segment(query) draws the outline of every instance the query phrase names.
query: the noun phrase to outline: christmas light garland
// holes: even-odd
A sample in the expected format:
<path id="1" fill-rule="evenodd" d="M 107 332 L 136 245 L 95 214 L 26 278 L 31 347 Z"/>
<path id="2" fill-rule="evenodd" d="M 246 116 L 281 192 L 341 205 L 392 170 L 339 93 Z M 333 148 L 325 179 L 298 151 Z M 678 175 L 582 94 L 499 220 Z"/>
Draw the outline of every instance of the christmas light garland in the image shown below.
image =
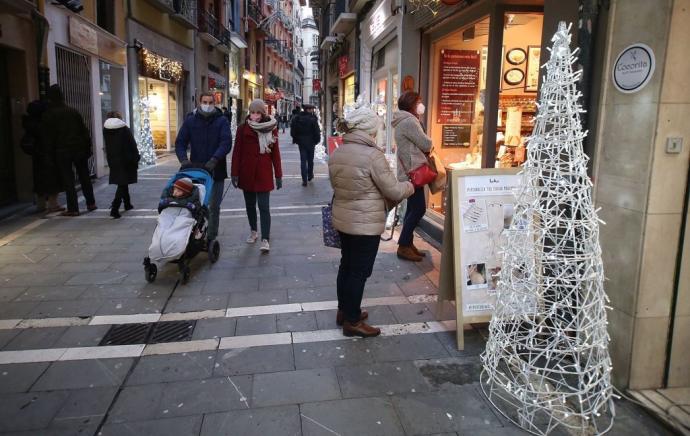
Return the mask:
<path id="1" fill-rule="evenodd" d="M 523 169 L 513 222 L 503 235 L 502 269 L 497 289 L 496 307 L 490 326 L 490 335 L 482 360 L 481 386 L 489 401 L 503 414 L 519 426 L 534 434 L 545 435 L 557 429 L 566 430 L 573 434 L 600 435 L 610 430 L 615 413 L 612 397 L 611 373 L 612 367 L 608 351 L 608 342 L 606 306 L 608 300 L 603 287 L 604 275 L 599 242 L 599 220 L 592 201 L 592 183 L 587 174 L 587 156 L 583 153 L 582 141 L 588 134 L 581 129 L 580 113 L 584 112 L 578 102 L 582 94 L 575 88 L 582 72 L 572 72 L 578 57 L 570 49 L 570 27 L 561 21 L 552 42 L 551 57 L 546 66 L 547 75 L 541 91 L 533 134 L 529 140 L 528 157 Z"/>
<path id="2" fill-rule="evenodd" d="M 142 75 L 163 80 L 169 81 L 173 83 L 180 81 L 183 75 L 183 67 L 182 63 L 159 55 L 145 48 L 140 51 L 141 61 L 141 71 Z"/>

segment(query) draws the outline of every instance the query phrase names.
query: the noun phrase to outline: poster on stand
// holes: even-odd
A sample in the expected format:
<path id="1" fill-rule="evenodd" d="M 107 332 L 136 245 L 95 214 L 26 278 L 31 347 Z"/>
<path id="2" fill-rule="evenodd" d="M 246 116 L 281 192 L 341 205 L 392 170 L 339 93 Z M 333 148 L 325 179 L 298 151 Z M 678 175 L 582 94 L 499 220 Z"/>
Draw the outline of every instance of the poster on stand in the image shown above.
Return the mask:
<path id="1" fill-rule="evenodd" d="M 475 169 L 450 171 L 442 253 L 439 300 L 455 300 L 458 349 L 464 349 L 463 325 L 490 321 L 495 303 L 497 285 L 501 269 L 501 240 L 503 232 L 509 228 L 514 212 L 516 199 L 515 194 L 520 182 L 517 168 L 505 169 Z"/>

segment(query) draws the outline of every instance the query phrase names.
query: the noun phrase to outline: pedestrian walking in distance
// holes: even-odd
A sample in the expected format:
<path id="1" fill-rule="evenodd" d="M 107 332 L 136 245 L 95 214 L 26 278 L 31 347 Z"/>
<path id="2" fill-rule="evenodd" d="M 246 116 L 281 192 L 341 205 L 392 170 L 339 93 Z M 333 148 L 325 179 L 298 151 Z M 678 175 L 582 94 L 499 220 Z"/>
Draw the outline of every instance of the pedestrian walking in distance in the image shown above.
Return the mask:
<path id="1" fill-rule="evenodd" d="M 309 105 L 304 105 L 305 111 L 299 113 L 294 116 L 291 124 L 291 135 L 294 143 L 298 145 L 300 154 L 301 168 L 302 186 L 307 186 L 308 182 L 314 179 L 314 160 L 315 146 L 319 143 L 321 134 L 317 119 L 313 112 L 314 107 Z"/>
<path id="2" fill-rule="evenodd" d="M 377 146 L 378 118 L 375 112 L 364 106 L 351 111 L 339 126 L 339 131 L 344 131 L 343 144 L 333 152 L 328 163 L 330 180 L 334 190 L 332 209 L 332 224 L 339 231 L 341 242 L 341 259 L 337 277 L 338 310 L 336 319 L 337 325 L 342 325 L 344 335 L 367 337 L 380 335 L 380 330 L 365 323 L 368 313 L 360 308 L 366 281 L 371 274 L 379 246 L 380 236 L 384 232 L 387 213 L 397 203 L 413 194 L 415 187 L 408 181 L 398 181 L 390 168 L 383 151 Z"/>
<path id="3" fill-rule="evenodd" d="M 428 154 L 432 148 L 432 140 L 425 133 L 418 118 L 424 114 L 425 108 L 418 93 L 412 91 L 408 91 L 401 95 L 398 101 L 398 111 L 394 112 L 392 124 L 395 130 L 395 139 L 397 144 L 398 174 L 398 180 L 403 181 L 409 180 L 408 172 L 426 163 Z M 413 242 L 414 231 L 426 212 L 425 187 L 417 187 L 414 193 L 407 201 L 407 206 L 398 242 L 397 256 L 402 259 L 413 261 L 421 261 L 425 255 L 416 248 Z"/>
<path id="4" fill-rule="evenodd" d="M 246 243 L 253 244 L 259 239 L 257 231 L 257 202 L 259 207 L 261 230 L 261 243 L 260 250 L 265 254 L 271 249 L 269 244 L 271 223 L 269 197 L 273 188 L 282 189 L 282 169 L 278 138 L 277 120 L 267 114 L 266 105 L 263 100 L 256 99 L 249 105 L 249 114 L 244 123 L 238 126 L 233 153 L 231 167 L 232 185 L 243 190 L 247 215 L 251 231 Z"/>
<path id="5" fill-rule="evenodd" d="M 73 167 L 76 169 L 82 192 L 85 198 L 88 211 L 97 210 L 88 164 L 89 158 L 92 154 L 91 137 L 88 129 L 81 115 L 77 110 L 66 105 L 64 99 L 62 91 L 59 85 L 55 84 L 50 86 L 47 92 L 48 102 L 48 109 L 43 117 L 42 128 L 44 147 L 49 150 L 55 150 L 55 157 L 66 196 L 68 209 L 60 214 L 64 216 L 79 216 L 79 209 Z"/>
<path id="6" fill-rule="evenodd" d="M 22 150 L 32 158 L 33 190 L 36 195 L 36 203 L 39 209 L 49 213 L 65 211 L 65 208 L 60 206 L 57 201 L 58 194 L 63 190 L 56 159 L 55 149 L 46 147 L 41 136 L 41 126 L 43 115 L 47 109 L 47 103 L 37 100 L 30 103 L 27 108 L 27 114 L 22 117 L 22 124 L 25 132 L 20 142 Z"/>
<path id="7" fill-rule="evenodd" d="M 176 154 L 182 169 L 202 165 L 212 176 L 214 181 L 211 196 L 209 202 L 209 213 L 207 241 L 213 241 L 218 235 L 220 208 L 224 190 L 224 181 L 228 176 L 226 158 L 231 149 L 232 140 L 229 122 L 220 109 L 215 107 L 213 94 L 206 92 L 201 94 L 198 107 L 190 114 L 186 118 L 178 133 L 175 145 Z M 191 149 L 188 157 L 187 147 Z"/>
<path id="8" fill-rule="evenodd" d="M 103 131 L 107 161 L 110 170 L 109 183 L 117 186 L 115 196 L 111 204 L 110 216 L 116 219 L 121 217 L 119 211 L 120 205 L 124 202 L 124 210 L 128 211 L 134 208 L 131 202 L 128 185 L 137 183 L 137 173 L 140 156 L 136 142 L 131 131 L 118 111 L 108 112 Z"/>

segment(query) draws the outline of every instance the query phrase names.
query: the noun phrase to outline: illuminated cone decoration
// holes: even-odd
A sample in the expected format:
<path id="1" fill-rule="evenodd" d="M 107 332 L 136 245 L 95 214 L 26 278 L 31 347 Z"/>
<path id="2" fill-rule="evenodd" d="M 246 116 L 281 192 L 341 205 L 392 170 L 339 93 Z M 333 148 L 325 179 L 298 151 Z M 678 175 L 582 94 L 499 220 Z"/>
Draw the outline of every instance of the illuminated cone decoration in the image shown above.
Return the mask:
<path id="1" fill-rule="evenodd" d="M 503 235 L 502 269 L 497 289 L 496 307 L 490 326 L 490 336 L 482 356 L 483 370 L 480 381 L 485 395 L 498 410 L 519 426 L 535 434 L 547 434 L 559 427 L 567 427 L 572 434 L 602 434 L 609 430 L 613 421 L 611 365 L 608 349 L 606 298 L 603 286 L 604 277 L 599 240 L 599 222 L 592 200 L 592 184 L 587 174 L 587 158 L 581 144 L 587 133 L 582 131 L 580 117 L 583 110 L 577 102 L 581 95 L 575 88 L 582 72 L 573 72 L 572 65 L 576 63 L 576 53 L 570 50 L 570 28 L 561 22 L 552 40 L 545 81 L 542 85 L 534 129 L 528 145 L 528 157 L 522 172 L 513 222 Z"/>
<path id="2" fill-rule="evenodd" d="M 140 139 L 138 145 L 138 149 L 141 157 L 139 163 L 140 167 L 152 166 L 156 164 L 156 157 L 150 122 L 150 104 L 147 97 L 140 100 L 141 120 L 141 128 L 139 134 Z"/>

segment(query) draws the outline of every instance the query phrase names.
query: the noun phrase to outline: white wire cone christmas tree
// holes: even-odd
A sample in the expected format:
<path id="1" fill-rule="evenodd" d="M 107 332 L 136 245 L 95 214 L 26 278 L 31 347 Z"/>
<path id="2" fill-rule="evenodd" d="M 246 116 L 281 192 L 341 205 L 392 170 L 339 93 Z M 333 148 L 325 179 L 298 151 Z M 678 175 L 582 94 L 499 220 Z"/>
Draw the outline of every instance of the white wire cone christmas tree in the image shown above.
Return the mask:
<path id="1" fill-rule="evenodd" d="M 141 122 L 141 126 L 139 134 L 139 140 L 138 147 L 140 155 L 139 167 L 143 167 L 155 165 L 156 161 L 155 146 L 153 140 L 150 122 L 150 101 L 145 97 L 140 99 Z"/>
<path id="2" fill-rule="evenodd" d="M 490 336 L 483 354 L 482 388 L 487 397 L 498 410 L 519 426 L 535 434 L 547 434 L 561 425 L 582 434 L 603 434 L 611 428 L 614 414 L 610 376 L 611 364 L 608 349 L 606 306 L 607 299 L 603 287 L 604 276 L 599 241 L 599 220 L 593 206 L 591 191 L 592 184 L 587 174 L 587 156 L 583 153 L 582 142 L 586 135 L 581 129 L 579 94 L 576 88 L 581 72 L 572 72 L 577 53 L 570 50 L 570 28 L 561 22 L 552 40 L 551 56 L 546 66 L 546 78 L 541 89 L 538 112 L 524 167 L 512 224 L 504 233 L 501 276 L 497 288 L 497 301 L 490 327 Z"/>

